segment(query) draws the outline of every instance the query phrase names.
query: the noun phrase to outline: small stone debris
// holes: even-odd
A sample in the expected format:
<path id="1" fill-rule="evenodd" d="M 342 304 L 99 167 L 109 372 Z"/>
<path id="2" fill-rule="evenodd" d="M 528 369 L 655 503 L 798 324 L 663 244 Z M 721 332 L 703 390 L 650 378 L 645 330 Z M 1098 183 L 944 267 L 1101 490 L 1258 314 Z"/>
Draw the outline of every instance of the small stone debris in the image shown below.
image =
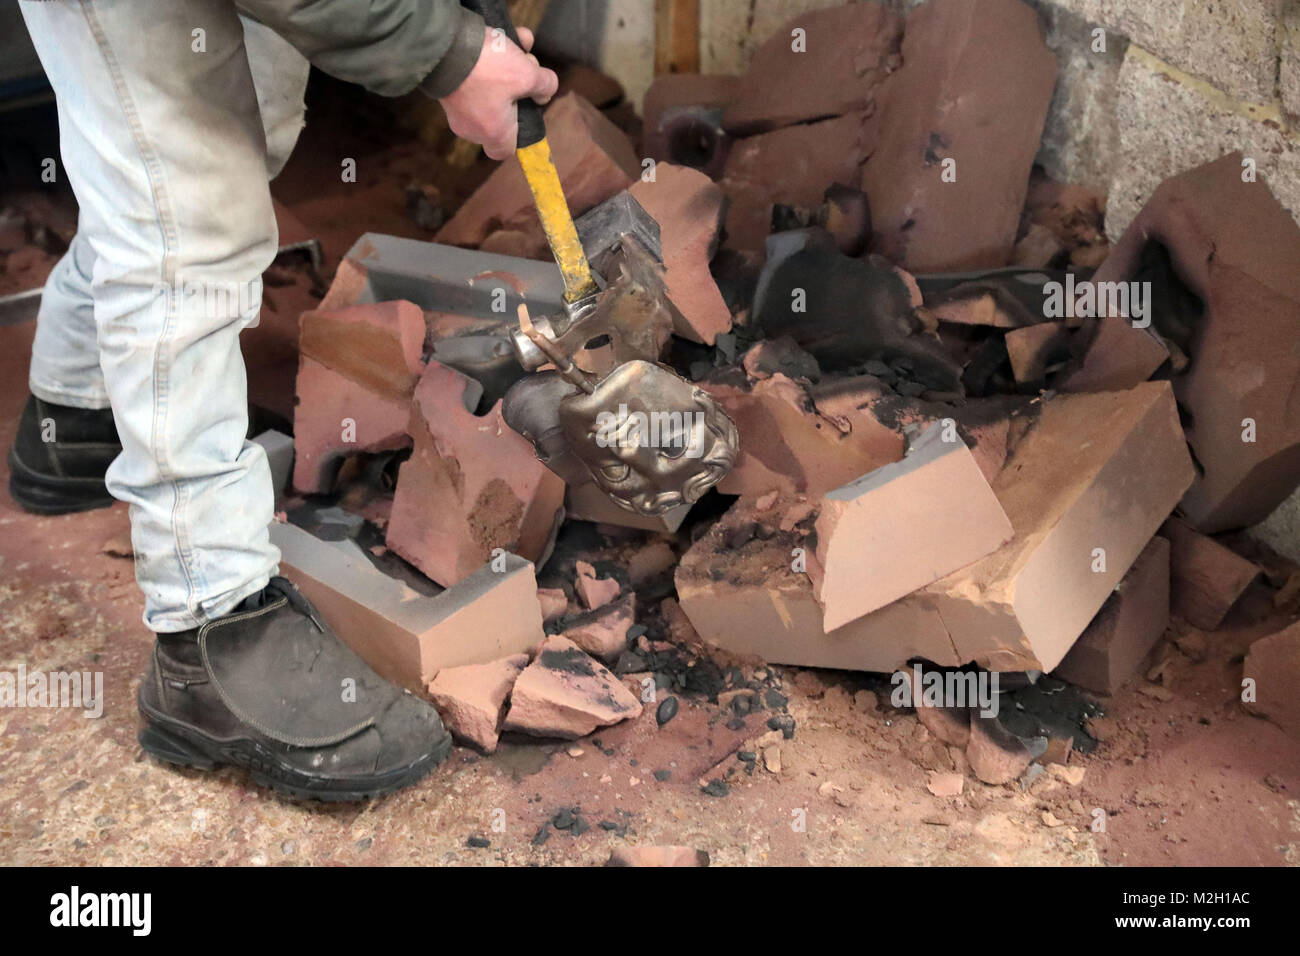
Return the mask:
<path id="1" fill-rule="evenodd" d="M 709 796 L 718 797 L 725 797 L 729 794 L 730 790 L 729 786 L 725 780 L 721 778 L 716 778 L 711 780 L 702 788 L 702 792 Z"/>

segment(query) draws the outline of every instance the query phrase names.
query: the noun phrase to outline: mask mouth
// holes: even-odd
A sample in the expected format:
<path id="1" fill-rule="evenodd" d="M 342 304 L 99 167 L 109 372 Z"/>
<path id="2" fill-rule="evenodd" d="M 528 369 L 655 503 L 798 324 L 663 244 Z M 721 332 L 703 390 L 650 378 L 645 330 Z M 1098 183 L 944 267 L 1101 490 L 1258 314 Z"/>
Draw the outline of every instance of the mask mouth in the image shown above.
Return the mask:
<path id="1" fill-rule="evenodd" d="M 612 499 L 626 510 L 649 517 L 658 517 L 686 502 L 681 493 L 677 491 L 664 491 L 652 494 L 648 493 L 637 495 L 631 498 L 624 498 L 611 495 Z"/>

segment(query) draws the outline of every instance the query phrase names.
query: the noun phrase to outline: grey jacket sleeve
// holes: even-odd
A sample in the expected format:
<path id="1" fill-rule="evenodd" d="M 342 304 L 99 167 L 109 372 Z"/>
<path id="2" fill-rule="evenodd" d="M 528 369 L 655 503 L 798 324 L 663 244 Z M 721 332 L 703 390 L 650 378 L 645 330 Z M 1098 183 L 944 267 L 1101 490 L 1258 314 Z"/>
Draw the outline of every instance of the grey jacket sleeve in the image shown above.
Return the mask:
<path id="1" fill-rule="evenodd" d="M 355 82 L 380 95 L 398 96 L 418 87 L 434 98 L 448 95 L 465 79 L 477 61 L 485 37 L 483 18 L 461 6 L 456 0 L 237 0 L 239 9 L 279 34 L 322 71 L 346 81 Z"/>

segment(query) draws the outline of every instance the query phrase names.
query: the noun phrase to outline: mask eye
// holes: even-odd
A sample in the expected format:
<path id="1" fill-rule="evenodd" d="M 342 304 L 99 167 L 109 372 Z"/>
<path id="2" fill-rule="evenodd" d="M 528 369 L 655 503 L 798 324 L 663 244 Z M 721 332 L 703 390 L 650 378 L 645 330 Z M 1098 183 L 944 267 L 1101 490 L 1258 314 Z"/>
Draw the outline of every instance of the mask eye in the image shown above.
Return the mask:
<path id="1" fill-rule="evenodd" d="M 612 463 L 607 465 L 602 466 L 600 470 L 603 478 L 610 482 L 615 483 L 621 482 L 627 478 L 630 472 L 630 467 L 625 463 Z"/>

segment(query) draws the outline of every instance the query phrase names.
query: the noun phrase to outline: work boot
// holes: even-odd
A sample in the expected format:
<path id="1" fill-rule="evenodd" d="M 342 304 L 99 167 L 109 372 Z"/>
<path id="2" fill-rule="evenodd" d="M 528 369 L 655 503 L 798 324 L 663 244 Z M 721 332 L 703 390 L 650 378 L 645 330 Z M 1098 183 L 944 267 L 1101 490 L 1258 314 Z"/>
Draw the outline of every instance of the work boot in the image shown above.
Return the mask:
<path id="1" fill-rule="evenodd" d="M 328 801 L 352 801 L 387 793 L 417 781 L 447 756 L 452 742 L 433 706 L 382 680 L 322 622 L 314 608 L 287 579 L 278 577 L 232 612 L 191 631 L 157 635 L 150 667 L 141 684 L 137 704 L 146 724 L 137 738 L 146 751 L 165 762 L 208 770 L 227 763 L 248 768 L 255 782 L 293 796 Z"/>
<path id="2" fill-rule="evenodd" d="M 94 410 L 59 406 L 30 395 L 21 417 L 16 437 L 8 456 L 11 496 L 24 510 L 38 514 L 53 515 L 102 508 L 114 502 L 105 485 L 105 472 L 122 449 L 110 409 Z"/>

